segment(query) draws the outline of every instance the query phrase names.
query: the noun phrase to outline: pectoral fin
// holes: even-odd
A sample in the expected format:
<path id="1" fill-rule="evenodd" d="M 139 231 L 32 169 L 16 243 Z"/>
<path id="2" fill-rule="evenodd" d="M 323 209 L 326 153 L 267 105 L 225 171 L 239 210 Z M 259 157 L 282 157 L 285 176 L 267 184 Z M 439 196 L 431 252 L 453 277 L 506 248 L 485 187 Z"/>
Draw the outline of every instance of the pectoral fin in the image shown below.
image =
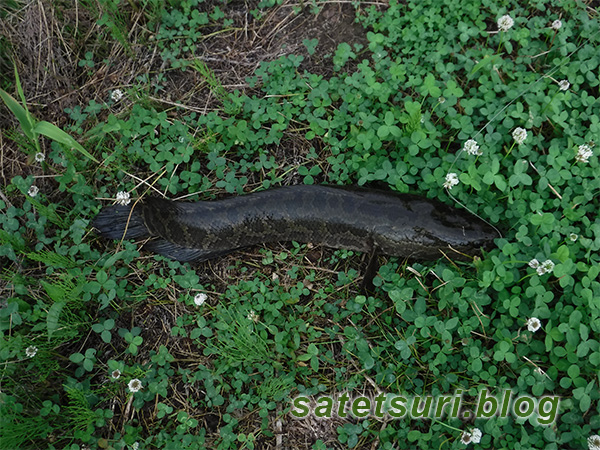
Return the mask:
<path id="1" fill-rule="evenodd" d="M 369 293 L 373 293 L 375 289 L 373 282 L 374 277 L 377 275 L 379 269 L 378 256 L 378 249 L 376 245 L 373 245 L 368 257 L 368 262 L 364 272 L 363 281 L 362 280 L 361 290 L 365 295 Z"/>

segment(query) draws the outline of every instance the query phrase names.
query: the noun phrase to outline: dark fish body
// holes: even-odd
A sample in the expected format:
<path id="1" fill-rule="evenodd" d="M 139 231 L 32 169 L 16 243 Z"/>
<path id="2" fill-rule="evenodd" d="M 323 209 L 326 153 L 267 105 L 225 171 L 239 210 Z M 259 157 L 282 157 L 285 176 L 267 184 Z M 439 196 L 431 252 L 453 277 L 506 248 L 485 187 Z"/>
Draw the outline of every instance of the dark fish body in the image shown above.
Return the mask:
<path id="1" fill-rule="evenodd" d="M 458 256 L 452 249 L 465 254 L 476 254 L 481 247 L 487 247 L 499 236 L 495 229 L 469 213 L 446 205 L 438 201 L 413 195 L 376 190 L 314 185 L 298 185 L 267 190 L 251 194 L 214 201 L 178 202 L 156 198 L 146 198 L 132 210 L 130 206 L 112 206 L 103 209 L 92 223 L 104 237 L 116 239 L 158 237 L 146 245 L 147 249 L 176 260 L 185 261 L 202 261 L 229 253 L 238 249 L 258 244 L 281 241 L 310 242 L 336 248 L 342 248 L 366 252 L 376 251 L 387 255 L 424 260 L 434 260 L 442 256 L 440 250 Z"/>

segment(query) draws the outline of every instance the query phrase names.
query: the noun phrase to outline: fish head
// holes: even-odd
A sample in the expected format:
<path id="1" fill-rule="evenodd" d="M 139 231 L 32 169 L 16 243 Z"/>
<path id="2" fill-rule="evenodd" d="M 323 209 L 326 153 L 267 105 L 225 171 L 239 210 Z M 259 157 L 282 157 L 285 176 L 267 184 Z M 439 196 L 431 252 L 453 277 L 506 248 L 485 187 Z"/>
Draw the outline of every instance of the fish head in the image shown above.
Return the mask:
<path id="1" fill-rule="evenodd" d="M 453 257 L 457 254 L 472 255 L 478 254 L 482 248 L 488 250 L 494 246 L 494 239 L 501 237 L 497 229 L 483 220 L 466 210 L 452 207 L 437 201 L 423 201 L 418 207 L 418 213 L 422 218 L 422 222 L 414 226 L 415 235 L 420 235 L 423 242 L 427 242 L 429 246 L 437 246 L 441 250 L 451 250 Z"/>
<path id="2" fill-rule="evenodd" d="M 405 194 L 403 198 L 403 206 L 388 216 L 389 220 L 383 225 L 374 225 L 379 239 L 375 244 L 384 252 L 391 255 L 406 257 L 418 260 L 432 260 L 439 259 L 443 253 L 454 259 L 466 260 L 471 256 L 478 254 L 482 248 L 488 249 L 493 247 L 495 238 L 501 237 L 499 233 L 495 228 L 476 216 L 463 209 L 454 208 L 436 200 Z"/>

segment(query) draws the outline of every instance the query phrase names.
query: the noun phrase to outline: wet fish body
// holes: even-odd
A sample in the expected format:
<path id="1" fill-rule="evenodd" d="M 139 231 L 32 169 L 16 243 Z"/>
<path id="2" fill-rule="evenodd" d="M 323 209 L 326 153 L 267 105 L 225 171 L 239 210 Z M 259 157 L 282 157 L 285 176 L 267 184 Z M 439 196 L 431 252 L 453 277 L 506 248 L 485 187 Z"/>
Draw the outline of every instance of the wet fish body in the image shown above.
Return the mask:
<path id="1" fill-rule="evenodd" d="M 299 185 L 272 189 L 216 201 L 178 202 L 156 198 L 146 198 L 136 206 L 112 206 L 104 208 L 92 224 L 107 238 L 120 239 L 158 237 L 145 245 L 147 249 L 179 261 L 201 261 L 217 257 L 248 246 L 272 242 L 285 241 L 310 242 L 327 246 L 422 260 L 434 260 L 442 256 L 441 251 L 455 251 L 467 254 L 477 253 L 480 248 L 492 245 L 493 239 L 499 237 L 495 229 L 466 211 L 449 206 L 439 201 L 418 196 L 378 190 L 316 185 Z"/>

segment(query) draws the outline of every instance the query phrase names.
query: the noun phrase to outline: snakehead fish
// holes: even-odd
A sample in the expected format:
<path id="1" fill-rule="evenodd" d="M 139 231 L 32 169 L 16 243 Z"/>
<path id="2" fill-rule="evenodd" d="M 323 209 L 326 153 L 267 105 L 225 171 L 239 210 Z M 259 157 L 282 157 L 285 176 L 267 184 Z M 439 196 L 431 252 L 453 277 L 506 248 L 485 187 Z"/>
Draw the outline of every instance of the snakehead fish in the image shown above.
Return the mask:
<path id="1" fill-rule="evenodd" d="M 104 207 L 92 224 L 105 238 L 120 239 L 156 238 L 145 245 L 146 249 L 178 261 L 204 261 L 253 245 L 281 241 L 312 242 L 330 247 L 377 253 L 420 260 L 433 260 L 442 257 L 441 251 L 449 252 L 459 260 L 462 254 L 476 254 L 481 247 L 489 247 L 499 235 L 495 229 L 466 211 L 449 206 L 439 201 L 414 195 L 377 190 L 317 185 L 298 185 L 273 189 L 215 201 L 181 202 L 149 197 L 135 205 Z"/>

